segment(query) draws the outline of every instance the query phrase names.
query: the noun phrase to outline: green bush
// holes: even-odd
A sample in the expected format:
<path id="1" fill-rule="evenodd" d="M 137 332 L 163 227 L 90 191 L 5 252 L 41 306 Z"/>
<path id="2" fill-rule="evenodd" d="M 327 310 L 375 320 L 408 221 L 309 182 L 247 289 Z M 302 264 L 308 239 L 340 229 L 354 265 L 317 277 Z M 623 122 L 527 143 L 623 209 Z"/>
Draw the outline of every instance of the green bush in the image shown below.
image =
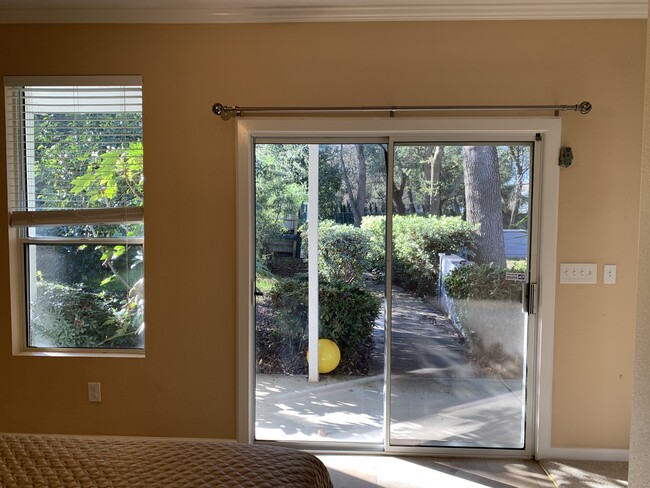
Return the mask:
<path id="1" fill-rule="evenodd" d="M 420 295 L 434 295 L 437 289 L 439 253 L 457 253 L 466 254 L 469 247 L 473 244 L 475 237 L 475 228 L 460 217 L 410 216 L 395 215 L 393 219 L 393 279 L 399 285 Z M 385 217 L 365 217 L 361 227 L 369 231 L 371 244 L 370 259 L 375 266 L 383 259 L 382 255 L 385 238 Z"/>
<path id="2" fill-rule="evenodd" d="M 281 336 L 281 339 L 291 343 L 297 342 L 300 343 L 304 342 L 306 331 L 308 316 L 308 284 L 306 278 L 284 278 L 278 280 L 273 288 L 268 294 L 271 305 L 275 313 L 277 328 L 275 333 Z"/>
<path id="3" fill-rule="evenodd" d="M 131 307 L 131 300 L 124 300 L 124 294 L 94 293 L 86 291 L 79 286 L 67 285 L 39 280 L 37 284 L 37 299 L 31 309 L 30 320 L 30 334 L 34 342 L 40 345 L 53 347 L 112 348 L 133 348 L 142 347 L 142 336 L 136 328 L 141 319 L 142 305 L 134 300 Z"/>
<path id="4" fill-rule="evenodd" d="M 319 287 L 319 311 L 320 325 L 319 334 L 320 338 L 327 338 L 336 342 L 340 350 L 343 364 L 349 357 L 355 357 L 355 348 L 372 337 L 374 322 L 380 312 L 381 300 L 370 292 L 356 285 L 338 281 L 321 281 Z M 278 280 L 274 288 L 268 295 L 270 304 L 274 312 L 276 328 L 275 332 L 283 343 L 292 343 L 292 351 L 305 350 L 308 342 L 308 284 L 306 279 L 287 278 Z"/>
<path id="5" fill-rule="evenodd" d="M 378 297 L 368 291 L 357 286 L 339 281 L 321 283 L 319 296 L 320 336 L 334 341 L 338 345 L 342 355 L 348 355 L 366 339 L 372 336 L 374 323 L 380 312 L 381 303 Z"/>
<path id="6" fill-rule="evenodd" d="M 443 279 L 446 292 L 450 297 L 460 299 L 484 299 L 521 301 L 522 288 L 520 282 L 506 280 L 506 272 L 524 272 L 526 268 L 526 261 L 520 261 L 505 270 L 491 263 L 480 265 L 472 264 L 456 268 Z"/>
<path id="7" fill-rule="evenodd" d="M 360 228 L 345 224 L 338 224 L 330 220 L 319 222 L 318 228 L 319 236 L 318 254 L 319 258 L 319 274 L 321 278 L 330 281 L 340 281 L 361 284 L 363 277 L 363 272 L 369 269 L 367 257 L 369 250 L 369 241 L 366 231 Z M 308 245 L 307 232 L 303 232 L 303 254 L 307 256 Z"/>
<path id="8" fill-rule="evenodd" d="M 379 273 L 383 274 L 385 270 L 386 242 L 386 220 L 385 216 L 367 216 L 363 217 L 361 227 L 365 232 L 368 238 L 368 250 L 366 258 L 369 268 Z"/>
<path id="9" fill-rule="evenodd" d="M 362 283 L 362 273 L 368 268 L 367 257 L 369 245 L 369 239 L 363 229 L 349 225 L 340 225 L 328 220 L 319 224 L 319 273 L 326 281 L 341 281 L 347 283 Z"/>
<path id="10" fill-rule="evenodd" d="M 286 230 L 282 224 L 273 220 L 263 214 L 256 217 L 255 237 L 256 253 L 256 261 L 265 265 L 268 265 L 273 255 L 273 248 L 275 243 L 282 242 L 283 236 Z"/>

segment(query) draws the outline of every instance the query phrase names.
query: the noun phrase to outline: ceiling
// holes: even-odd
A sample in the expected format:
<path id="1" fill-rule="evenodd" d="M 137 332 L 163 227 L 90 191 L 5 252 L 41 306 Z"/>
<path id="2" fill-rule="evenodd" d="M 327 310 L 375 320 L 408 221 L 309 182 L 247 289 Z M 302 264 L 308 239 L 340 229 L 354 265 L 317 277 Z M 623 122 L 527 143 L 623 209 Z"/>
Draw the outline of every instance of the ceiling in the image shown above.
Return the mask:
<path id="1" fill-rule="evenodd" d="M 647 18 L 649 0 L 363 0 L 0 0 L 0 23 L 234 23 L 378 21 L 449 20 L 567 19 L 618 19 Z"/>

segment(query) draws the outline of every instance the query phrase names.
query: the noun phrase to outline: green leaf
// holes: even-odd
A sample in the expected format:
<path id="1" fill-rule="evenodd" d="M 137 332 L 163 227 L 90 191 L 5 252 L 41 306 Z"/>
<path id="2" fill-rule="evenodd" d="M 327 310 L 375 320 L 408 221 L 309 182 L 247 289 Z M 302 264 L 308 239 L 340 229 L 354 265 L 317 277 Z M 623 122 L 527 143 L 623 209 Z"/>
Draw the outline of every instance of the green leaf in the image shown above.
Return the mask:
<path id="1" fill-rule="evenodd" d="M 111 275 L 100 282 L 100 286 L 104 286 L 111 282 L 115 279 L 115 276 L 113 275 Z"/>

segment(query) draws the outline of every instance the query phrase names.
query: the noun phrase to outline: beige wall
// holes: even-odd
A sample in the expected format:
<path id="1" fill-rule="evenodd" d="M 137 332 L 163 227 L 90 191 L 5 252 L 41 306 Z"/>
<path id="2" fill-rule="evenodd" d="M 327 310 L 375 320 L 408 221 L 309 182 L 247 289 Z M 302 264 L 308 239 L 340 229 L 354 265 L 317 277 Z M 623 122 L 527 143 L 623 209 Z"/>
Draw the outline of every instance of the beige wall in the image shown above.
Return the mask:
<path id="1" fill-rule="evenodd" d="M 634 330 L 640 163 L 646 26 L 644 21 L 483 22 L 166 26 L 0 26 L 0 75 L 135 74 L 143 75 L 146 160 L 146 195 L 147 359 L 24 358 L 11 356 L 8 304 L 7 237 L 0 238 L 0 431 L 120 434 L 231 438 L 235 436 L 235 137 L 235 122 L 224 123 L 209 112 L 213 102 L 242 105 L 514 104 L 593 102 L 592 115 L 564 114 L 563 144 L 574 147 L 575 165 L 561 173 L 559 260 L 618 264 L 618 283 L 614 286 L 558 286 L 553 421 L 553 447 L 628 447 Z M 102 381 L 104 402 L 90 405 L 86 400 L 86 381 Z M 4 174 L 0 173 L 0 202 L 6 202 Z M 0 228 L 6 227 L 6 212 L 0 210 Z"/>

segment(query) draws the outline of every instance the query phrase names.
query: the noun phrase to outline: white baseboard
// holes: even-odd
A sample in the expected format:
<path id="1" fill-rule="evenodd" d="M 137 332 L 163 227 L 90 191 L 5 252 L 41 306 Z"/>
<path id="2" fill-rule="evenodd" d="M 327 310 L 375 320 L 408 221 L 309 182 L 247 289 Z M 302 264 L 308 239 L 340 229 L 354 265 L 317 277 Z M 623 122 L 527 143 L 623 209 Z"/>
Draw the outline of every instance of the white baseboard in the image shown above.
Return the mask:
<path id="1" fill-rule="evenodd" d="M 536 458 L 539 460 L 547 459 L 548 460 L 574 460 L 597 461 L 629 461 L 629 450 L 625 449 L 604 449 L 582 448 L 556 448 L 552 447 L 539 452 Z"/>

